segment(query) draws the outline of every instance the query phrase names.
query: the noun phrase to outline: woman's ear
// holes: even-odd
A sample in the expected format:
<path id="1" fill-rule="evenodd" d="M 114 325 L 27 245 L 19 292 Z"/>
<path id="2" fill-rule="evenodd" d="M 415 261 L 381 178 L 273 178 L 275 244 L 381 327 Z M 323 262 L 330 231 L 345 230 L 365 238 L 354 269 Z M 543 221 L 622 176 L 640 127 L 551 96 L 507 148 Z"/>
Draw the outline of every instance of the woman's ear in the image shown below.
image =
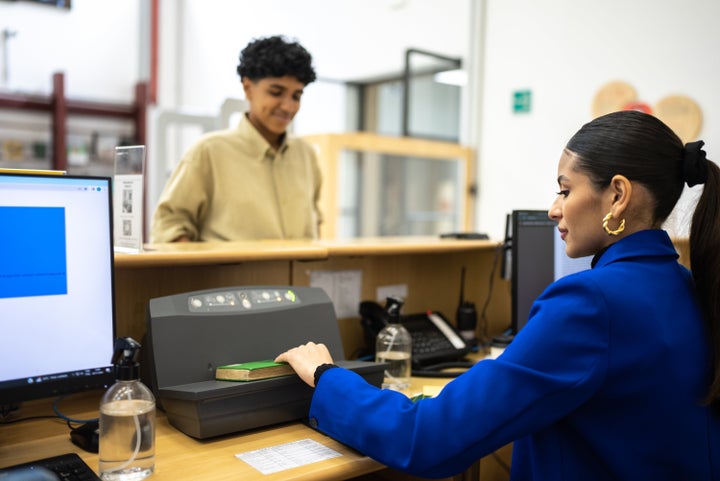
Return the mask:
<path id="1" fill-rule="evenodd" d="M 611 212 L 615 218 L 622 218 L 625 211 L 630 201 L 633 187 L 631 182 L 624 175 L 616 175 L 611 179 L 608 191 L 612 197 Z"/>

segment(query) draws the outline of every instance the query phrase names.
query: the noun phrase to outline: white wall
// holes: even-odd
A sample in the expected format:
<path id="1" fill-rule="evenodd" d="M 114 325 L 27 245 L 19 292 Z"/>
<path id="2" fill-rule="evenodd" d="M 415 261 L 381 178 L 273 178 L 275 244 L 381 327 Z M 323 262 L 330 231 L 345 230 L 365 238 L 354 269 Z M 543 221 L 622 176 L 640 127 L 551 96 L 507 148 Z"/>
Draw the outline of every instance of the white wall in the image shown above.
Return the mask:
<path id="1" fill-rule="evenodd" d="M 716 26 L 720 15 L 720 3 L 715 0 L 606 0 L 601 2 L 582 0 L 487 0 L 487 32 L 485 51 L 483 103 L 481 113 L 484 127 L 480 144 L 478 227 L 497 239 L 503 235 L 505 211 L 524 208 L 546 208 L 555 197 L 557 161 L 564 145 L 580 126 L 591 119 L 591 104 L 596 91 L 609 80 L 623 80 L 634 86 L 640 98 L 651 105 L 669 94 L 684 94 L 695 100 L 703 111 L 703 125 L 700 137 L 706 141 L 706 150 L 710 159 L 720 159 L 720 91 L 717 87 L 720 73 L 720 32 Z M 532 113 L 513 115 L 512 110 L 512 92 L 529 88 L 533 95 Z"/>
<path id="2" fill-rule="evenodd" d="M 290 128 L 297 135 L 344 132 L 354 128 L 353 117 L 357 113 L 347 111 L 349 93 L 343 82 L 363 80 L 402 73 L 406 48 L 418 48 L 449 56 L 467 58 L 469 46 L 469 13 L 471 0 L 296 0 L 161 0 L 159 99 L 159 108 L 214 116 L 225 98 L 244 98 L 236 69 L 239 53 L 253 38 L 279 34 L 296 39 L 311 53 L 318 80 L 305 88 L 301 109 Z M 150 199 L 154 203 L 164 182 L 165 171 L 180 159 L 156 152 L 151 144 L 148 153 L 150 162 L 160 167 L 150 172 Z M 185 135 L 173 149 L 183 151 L 189 140 Z"/>
<path id="3" fill-rule="evenodd" d="M 468 128 L 479 125 L 481 132 L 463 132 L 462 136 L 478 153 L 478 197 L 476 229 L 487 232 L 494 238 L 502 238 L 506 212 L 521 208 L 547 208 L 556 190 L 556 162 L 565 143 L 582 124 L 591 120 L 591 105 L 596 91 L 609 80 L 623 80 L 634 86 L 642 100 L 651 105 L 667 95 L 682 94 L 691 97 L 703 108 L 704 124 L 700 135 L 706 140 L 709 157 L 713 157 L 713 145 L 720 149 L 718 110 L 720 92 L 715 86 L 720 69 L 720 36 L 714 23 L 720 16 L 720 3 L 715 0 L 607 0 L 603 2 L 580 0 L 457 0 L 441 2 L 434 0 L 375 1 L 357 0 L 255 1 L 252 9 L 237 0 L 214 0 L 211 4 L 198 0 L 185 0 L 184 33 L 181 101 L 208 109 L 223 97 L 240 91 L 233 69 L 239 48 L 254 36 L 281 32 L 296 37 L 313 53 L 319 75 L 328 78 L 365 78 L 400 70 L 404 51 L 408 46 L 464 57 L 471 71 L 482 72 L 482 81 L 470 83 L 483 89 L 466 96 L 470 104 L 462 124 Z M 295 124 L 295 133 L 333 132 L 344 129 L 344 117 L 339 111 L 344 95 L 320 82 L 310 86 Z M 531 89 L 534 103 L 530 114 L 512 114 L 512 91 Z"/>
<path id="4" fill-rule="evenodd" d="M 468 15 L 470 0 L 264 0 L 260 2 L 247 0 L 163 0 L 160 9 L 172 19 L 169 23 L 163 20 L 163 38 L 173 42 L 172 54 L 161 57 L 161 104 L 214 113 L 225 97 L 243 97 L 239 80 L 235 70 L 240 50 L 255 37 L 281 34 L 298 40 L 310 51 L 319 80 L 307 87 L 303 100 L 303 105 L 294 123 L 295 133 L 299 135 L 346 131 L 345 90 L 337 81 L 359 80 L 402 72 L 405 49 L 419 48 L 450 56 L 468 57 L 469 29 Z M 162 91 L 173 92 L 172 98 L 162 95 Z"/>
<path id="5" fill-rule="evenodd" d="M 362 79 L 401 71 L 404 49 L 412 47 L 465 58 L 472 70 L 482 72 L 482 80 L 471 82 L 483 89 L 468 96 L 466 129 L 479 124 L 481 133 L 465 131 L 462 137 L 478 150 L 479 193 L 476 228 L 499 238 L 503 235 L 505 214 L 515 208 L 546 208 L 556 189 L 556 162 L 566 141 L 585 122 L 590 120 L 592 100 L 599 87 L 610 80 L 623 80 L 634 86 L 643 100 L 652 105 L 666 95 L 683 94 L 693 98 L 703 110 L 702 137 L 710 158 L 720 158 L 720 90 L 716 86 L 720 72 L 720 33 L 715 24 L 720 15 L 718 0 L 606 0 L 602 2 L 583 0 L 361 0 L 161 0 L 160 103 L 161 108 L 185 108 L 204 113 L 216 112 L 223 98 L 242 96 L 234 69 L 239 51 L 254 36 L 280 33 L 297 38 L 312 52 L 320 79 Z M 140 74 L 139 15 L 148 0 L 74 0 L 71 12 L 40 5 L 0 2 L 0 27 L 19 31 L 10 42 L 10 89 L 49 94 L 51 73 L 61 70 L 67 73 L 66 90 L 71 97 L 128 102 Z M 295 127 L 296 134 L 342 131 L 346 126 L 345 93 L 340 85 L 320 80 L 308 87 Z M 532 113 L 512 114 L 512 92 L 523 88 L 533 91 Z"/>
<path id="6" fill-rule="evenodd" d="M 134 101 L 134 86 L 139 81 L 140 17 L 140 0 L 73 0 L 71 10 L 55 8 L 50 6 L 23 2 L 0 2 L 0 31 L 8 29 L 17 33 L 8 42 L 6 60 L 0 49 L 0 66 L 5 59 L 8 66 L 8 85 L 0 85 L 0 89 L 44 95 L 50 94 L 52 85 L 52 74 L 61 71 L 65 73 L 65 91 L 67 96 L 73 99 L 86 99 L 125 103 Z"/>

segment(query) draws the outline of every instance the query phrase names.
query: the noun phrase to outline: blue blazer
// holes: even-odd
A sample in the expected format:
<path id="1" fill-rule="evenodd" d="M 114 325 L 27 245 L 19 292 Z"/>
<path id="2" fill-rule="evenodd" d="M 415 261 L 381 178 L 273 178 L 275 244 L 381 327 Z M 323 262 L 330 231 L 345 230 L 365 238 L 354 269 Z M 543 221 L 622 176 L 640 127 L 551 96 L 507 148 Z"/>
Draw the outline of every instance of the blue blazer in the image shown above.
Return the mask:
<path id="1" fill-rule="evenodd" d="M 513 441 L 512 480 L 590 481 L 595 480 L 720 480 L 720 417 L 702 402 L 710 383 L 710 351 L 690 272 L 677 263 L 677 254 L 666 232 L 648 229 L 621 239 L 605 251 L 592 269 L 564 277 L 548 287 L 532 306 L 529 322 L 497 360 L 484 360 L 448 384 L 437 397 L 413 403 L 402 394 L 369 386 L 358 374 L 342 369 L 329 369 L 321 377 L 311 402 L 310 420 L 319 430 L 391 467 L 425 477 L 446 477 L 460 472 L 480 458 Z"/>

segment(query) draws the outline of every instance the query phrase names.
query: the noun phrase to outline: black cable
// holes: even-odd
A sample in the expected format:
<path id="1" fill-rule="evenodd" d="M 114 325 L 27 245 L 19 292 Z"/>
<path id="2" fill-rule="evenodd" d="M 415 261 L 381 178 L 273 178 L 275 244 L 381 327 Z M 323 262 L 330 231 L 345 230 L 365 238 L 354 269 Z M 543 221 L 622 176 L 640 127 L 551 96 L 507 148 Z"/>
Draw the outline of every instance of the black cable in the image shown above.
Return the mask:
<path id="1" fill-rule="evenodd" d="M 488 283 L 488 293 L 484 304 L 480 314 L 481 324 L 481 328 L 482 344 L 489 344 L 490 341 L 488 337 L 488 326 L 487 311 L 492 295 L 494 283 L 494 279 L 499 259 L 506 249 L 506 243 L 504 243 L 496 248 Z"/>
<path id="2" fill-rule="evenodd" d="M 19 409 L 20 405 L 17 403 L 11 403 L 7 404 L 4 404 L 0 405 L 0 420 L 3 420 L 9 416 L 10 416 L 13 411 L 17 411 Z"/>
<path id="3" fill-rule="evenodd" d="M 58 419 L 57 415 L 40 415 L 38 416 L 32 416 L 28 417 L 9 420 L 0 420 L 0 425 L 7 425 L 27 421 L 41 419 Z"/>
<path id="4" fill-rule="evenodd" d="M 70 423 L 80 423 L 82 424 L 90 422 L 95 422 L 99 421 L 99 418 L 83 419 L 77 419 L 69 417 L 65 415 L 61 412 L 57 406 L 58 403 L 63 400 L 67 396 L 61 396 L 53 401 L 52 407 L 58 418 L 62 419 Z"/>
<path id="5" fill-rule="evenodd" d="M 27 421 L 41 419 L 59 419 L 65 421 L 69 428 L 73 429 L 72 423 L 84 424 L 90 422 L 97 422 L 100 418 L 82 419 L 76 419 L 65 415 L 59 410 L 58 403 L 65 399 L 66 395 L 63 395 L 52 401 L 52 408 L 55 415 L 42 415 L 25 417 L 11 420 L 5 419 L 13 409 L 7 411 L 3 411 L 0 417 L 0 424 L 10 424 Z"/>
<path id="6" fill-rule="evenodd" d="M 494 452 L 493 451 L 492 456 L 498 464 L 506 473 L 510 474 L 511 469 L 509 465 L 496 453 L 498 452 Z"/>
<path id="7" fill-rule="evenodd" d="M 466 371 L 454 371 L 448 372 L 443 370 L 451 368 L 459 368 L 468 369 L 472 367 L 475 363 L 471 361 L 455 361 L 451 362 L 446 362 L 411 370 L 411 375 L 415 377 L 453 378 L 459 376 Z"/>

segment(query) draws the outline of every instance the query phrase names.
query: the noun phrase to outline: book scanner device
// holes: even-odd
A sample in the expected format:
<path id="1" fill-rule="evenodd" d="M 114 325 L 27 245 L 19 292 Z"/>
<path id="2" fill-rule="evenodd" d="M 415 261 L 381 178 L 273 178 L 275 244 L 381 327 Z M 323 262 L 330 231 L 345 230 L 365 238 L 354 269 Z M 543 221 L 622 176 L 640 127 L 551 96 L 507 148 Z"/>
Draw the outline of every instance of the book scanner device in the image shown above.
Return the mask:
<path id="1" fill-rule="evenodd" d="M 385 364 L 346 360 L 332 303 L 323 289 L 311 287 L 267 286 L 242 286 L 192 292 L 150 299 L 147 311 L 147 333 L 144 345 L 143 379 L 155 393 L 158 405 L 164 410 L 170 423 L 185 434 L 197 438 L 206 438 L 306 418 L 313 390 L 295 375 L 247 382 L 218 381 L 214 379 L 217 366 L 243 362 L 273 359 L 280 353 L 309 341 L 325 343 L 337 365 L 354 370 L 373 385 L 381 386 Z"/>

